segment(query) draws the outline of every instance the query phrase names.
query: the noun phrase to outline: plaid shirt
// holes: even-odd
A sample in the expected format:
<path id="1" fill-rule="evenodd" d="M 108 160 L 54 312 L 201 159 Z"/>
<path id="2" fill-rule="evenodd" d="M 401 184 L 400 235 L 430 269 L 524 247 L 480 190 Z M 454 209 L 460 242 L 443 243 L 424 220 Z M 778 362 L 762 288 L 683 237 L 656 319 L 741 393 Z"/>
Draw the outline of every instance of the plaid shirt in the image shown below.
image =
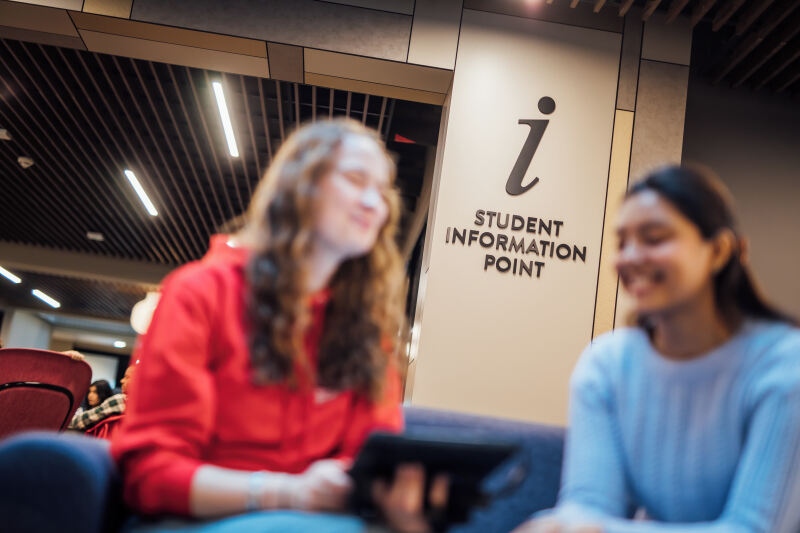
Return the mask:
<path id="1" fill-rule="evenodd" d="M 69 425 L 69 429 L 84 430 L 88 429 L 104 419 L 110 416 L 123 414 L 125 412 L 126 402 L 125 394 L 119 393 L 108 398 L 101 404 L 94 408 L 84 411 L 78 410 Z"/>

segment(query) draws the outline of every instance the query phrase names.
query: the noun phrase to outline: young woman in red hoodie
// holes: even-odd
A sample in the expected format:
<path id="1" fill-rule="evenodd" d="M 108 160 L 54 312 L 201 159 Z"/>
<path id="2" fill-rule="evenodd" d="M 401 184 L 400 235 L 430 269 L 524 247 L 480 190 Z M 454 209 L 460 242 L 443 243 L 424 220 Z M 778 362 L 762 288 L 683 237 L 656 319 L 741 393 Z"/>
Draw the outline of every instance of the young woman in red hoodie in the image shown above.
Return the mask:
<path id="1" fill-rule="evenodd" d="M 160 302 L 137 356 L 140 362 L 124 423 L 112 441 L 112 452 L 122 472 L 126 502 L 141 514 L 207 519 L 182 526 L 192 531 L 239 531 L 257 527 L 258 531 L 359 531 L 364 526 L 355 518 L 331 513 L 343 511 L 351 484 L 345 470 L 371 431 L 402 431 L 400 378 L 389 347 L 400 331 L 402 267 L 395 240 L 400 202 L 394 186 L 395 166 L 377 135 L 353 121 L 320 121 L 300 129 L 285 142 L 254 194 L 243 229 L 234 236 L 214 236 L 205 258 L 177 269 L 164 282 Z M 425 531 L 426 524 L 420 513 L 424 473 L 411 466 L 399 470 L 391 487 L 376 487 L 375 494 L 391 526 L 405 531 Z M 134 530 L 159 531 L 166 523 L 136 525 Z M 432 496 L 441 499 L 446 481 L 436 480 Z"/>

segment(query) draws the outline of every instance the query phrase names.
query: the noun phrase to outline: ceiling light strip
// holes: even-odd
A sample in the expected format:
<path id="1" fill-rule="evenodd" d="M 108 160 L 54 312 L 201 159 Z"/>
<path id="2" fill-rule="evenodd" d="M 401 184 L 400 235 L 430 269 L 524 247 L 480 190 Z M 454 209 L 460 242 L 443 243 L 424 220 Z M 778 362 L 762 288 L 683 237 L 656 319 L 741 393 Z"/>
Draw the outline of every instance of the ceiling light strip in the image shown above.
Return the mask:
<path id="1" fill-rule="evenodd" d="M 212 84 L 216 99 L 223 127 L 229 150 L 231 156 L 235 157 L 239 157 L 239 153 L 236 141 L 234 136 L 233 129 L 224 94 L 222 84 L 219 82 L 212 82 Z"/>
<path id="2" fill-rule="evenodd" d="M 136 192 L 147 211 L 152 216 L 158 216 L 158 212 L 136 177 L 132 171 L 125 169 L 124 173 L 134 190 Z"/>
<path id="3" fill-rule="evenodd" d="M 59 302 L 43 292 L 37 289 L 31 291 L 33 295 L 40 299 L 49 305 L 54 308 L 60 308 L 61 306 L 60 302 Z"/>
<path id="4" fill-rule="evenodd" d="M 21 278 L 20 278 L 2 267 L 0 267 L 0 275 L 1 275 L 6 278 L 13 283 L 17 284 L 21 283 Z"/>

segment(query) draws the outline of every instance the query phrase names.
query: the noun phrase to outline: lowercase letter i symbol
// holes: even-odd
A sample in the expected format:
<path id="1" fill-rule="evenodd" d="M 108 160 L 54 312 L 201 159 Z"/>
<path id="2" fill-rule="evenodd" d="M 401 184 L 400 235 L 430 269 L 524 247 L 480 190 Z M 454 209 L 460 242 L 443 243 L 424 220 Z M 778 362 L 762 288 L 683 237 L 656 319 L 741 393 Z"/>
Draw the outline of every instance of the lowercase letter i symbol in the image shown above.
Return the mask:
<path id="1" fill-rule="evenodd" d="M 532 119 L 520 119 L 517 123 L 529 125 L 530 129 L 527 138 L 512 169 L 506 184 L 506 192 L 513 196 L 520 195 L 528 190 L 538 183 L 539 179 L 538 176 L 527 185 L 523 187 L 522 182 L 529 167 L 533 157 L 544 134 L 550 120 Z M 555 101 L 550 97 L 545 96 L 540 99 L 538 103 L 538 108 L 541 113 L 548 115 L 552 113 L 555 109 Z"/>

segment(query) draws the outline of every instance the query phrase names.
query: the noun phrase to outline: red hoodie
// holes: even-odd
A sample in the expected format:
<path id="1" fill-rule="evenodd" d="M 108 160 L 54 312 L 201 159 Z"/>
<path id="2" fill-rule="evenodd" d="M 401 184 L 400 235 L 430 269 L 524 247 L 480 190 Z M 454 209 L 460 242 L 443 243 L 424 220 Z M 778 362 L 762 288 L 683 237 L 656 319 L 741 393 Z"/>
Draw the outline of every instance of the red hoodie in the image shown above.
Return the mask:
<path id="1" fill-rule="evenodd" d="M 146 336 L 135 355 L 140 361 L 136 376 L 132 381 L 125 419 L 112 441 L 111 451 L 122 472 L 126 502 L 138 511 L 149 514 L 164 513 L 188 515 L 190 487 L 195 470 L 204 463 L 234 469 L 300 473 L 319 458 L 353 458 L 370 432 L 377 430 L 402 431 L 403 423 L 400 402 L 400 381 L 395 368 L 390 364 L 382 401 L 374 403 L 350 391 L 336 393 L 318 388 L 291 389 L 286 385 L 253 386 L 251 378 L 244 300 L 246 286 L 244 269 L 248 255 L 244 249 L 227 247 L 225 236 L 214 236 L 206 257 L 177 269 L 164 281 L 162 296 Z M 310 366 L 314 369 L 328 295 L 320 292 L 312 300 L 312 323 L 305 339 Z"/>

